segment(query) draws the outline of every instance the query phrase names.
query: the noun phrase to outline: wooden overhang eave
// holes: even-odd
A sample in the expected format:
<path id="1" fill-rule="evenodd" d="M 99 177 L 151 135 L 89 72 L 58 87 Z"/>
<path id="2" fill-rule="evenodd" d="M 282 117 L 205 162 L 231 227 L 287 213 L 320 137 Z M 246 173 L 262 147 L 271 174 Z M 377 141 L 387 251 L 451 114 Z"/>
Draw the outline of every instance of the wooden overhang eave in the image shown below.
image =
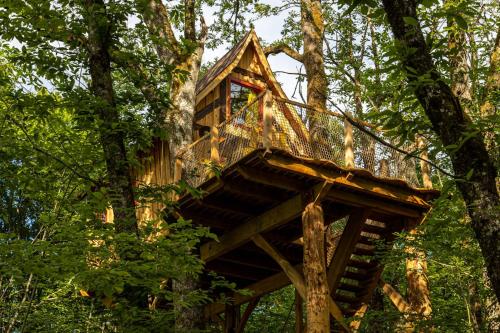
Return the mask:
<path id="1" fill-rule="evenodd" d="M 263 149 L 257 149 L 249 154 L 239 161 L 223 170 L 220 177 L 212 177 L 198 187 L 203 193 L 205 197 L 222 189 L 225 181 L 230 175 L 238 172 L 238 168 L 249 165 L 253 168 L 257 165 L 270 167 L 283 172 L 289 176 L 293 174 L 311 182 L 328 181 L 333 183 L 332 191 L 346 191 L 370 197 L 381 198 L 390 202 L 396 202 L 404 206 L 413 207 L 422 211 L 427 211 L 430 207 L 429 201 L 437 198 L 440 194 L 439 190 L 432 189 L 416 188 L 411 186 L 403 180 L 374 176 L 370 171 L 363 169 L 349 169 L 341 167 L 331 161 L 297 157 L 278 149 L 272 149 L 272 154 L 265 154 Z M 181 209 L 196 200 L 187 192 L 178 199 Z M 294 184 L 298 181 L 290 176 L 290 183 Z"/>

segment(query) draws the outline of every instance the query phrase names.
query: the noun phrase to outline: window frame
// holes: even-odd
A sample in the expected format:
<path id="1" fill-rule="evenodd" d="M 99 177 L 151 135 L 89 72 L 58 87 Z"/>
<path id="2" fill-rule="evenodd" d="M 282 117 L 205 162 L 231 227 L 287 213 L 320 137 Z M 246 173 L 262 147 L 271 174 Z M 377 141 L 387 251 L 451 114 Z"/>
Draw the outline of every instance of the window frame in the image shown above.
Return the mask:
<path id="1" fill-rule="evenodd" d="M 253 83 L 236 78 L 232 77 L 228 77 L 226 85 L 226 119 L 230 119 L 232 117 L 231 102 L 231 83 L 235 83 L 241 86 L 251 89 L 257 95 L 263 92 L 266 88 Z M 258 101 L 259 118 L 260 122 L 262 120 L 263 106 L 262 101 Z"/>

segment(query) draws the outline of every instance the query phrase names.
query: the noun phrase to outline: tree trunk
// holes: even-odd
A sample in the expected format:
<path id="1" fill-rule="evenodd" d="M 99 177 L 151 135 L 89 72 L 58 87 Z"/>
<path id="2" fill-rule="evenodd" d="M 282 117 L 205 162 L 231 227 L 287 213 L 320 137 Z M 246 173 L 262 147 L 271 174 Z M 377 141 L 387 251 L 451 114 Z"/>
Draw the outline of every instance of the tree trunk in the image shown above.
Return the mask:
<path id="1" fill-rule="evenodd" d="M 325 72 L 323 46 L 324 24 L 321 5 L 321 1 L 317 0 L 301 0 L 301 25 L 303 36 L 303 40 L 304 50 L 302 59 L 306 71 L 307 83 L 307 104 L 312 107 L 319 110 L 326 110 L 327 90 L 328 84 Z"/>
<path id="2" fill-rule="evenodd" d="M 497 170 L 488 155 L 481 133 L 466 139 L 472 128 L 471 120 L 465 115 L 459 102 L 448 85 L 443 80 L 434 65 L 419 24 L 414 25 L 405 23 L 405 18 L 410 17 L 417 20 L 416 10 L 417 4 L 415 0 L 383 0 L 383 4 L 394 35 L 400 45 L 398 49 L 404 65 L 408 69 L 407 76 L 409 84 L 413 86 L 417 98 L 420 102 L 432 124 L 433 129 L 437 134 L 450 156 L 455 174 L 463 179 L 456 183 L 465 201 L 475 234 L 481 248 L 496 295 L 500 299 L 500 246 L 499 242 L 500 220 L 500 213 L 496 208 L 499 201 L 499 197 L 496 187 L 496 180 Z M 418 79 L 425 75 L 431 78 L 424 81 Z M 406 52 L 409 48 L 417 52 Z"/>
<path id="3" fill-rule="evenodd" d="M 113 84 L 111 74 L 111 65 L 110 56 L 108 51 L 112 43 L 111 24 L 107 15 L 106 8 L 103 0 L 86 0 L 85 5 L 87 9 L 89 67 L 91 79 L 91 89 L 96 99 L 95 103 L 96 115 L 99 121 L 100 138 L 104 154 L 107 170 L 111 201 L 114 217 L 114 225 L 117 232 L 137 233 L 137 224 L 135 213 L 134 195 L 130 170 L 126 154 L 123 129 L 120 125 L 120 118 L 115 102 Z"/>
<path id="4" fill-rule="evenodd" d="M 304 245 L 303 270 L 307 290 L 306 309 L 307 315 L 306 332 L 310 333 L 317 332 L 325 333 L 330 331 L 330 326 L 328 305 L 329 301 L 329 290 L 327 280 L 325 262 L 324 229 L 323 211 L 320 206 L 311 203 L 305 207 L 302 217 Z"/>
<path id="5" fill-rule="evenodd" d="M 457 27 L 456 23 L 450 19 L 448 23 L 448 53 L 450 64 L 451 89 L 453 93 L 460 101 L 465 112 L 470 113 L 469 106 L 472 100 L 471 85 L 469 76 L 470 68 L 467 59 L 468 58 L 465 46 L 466 44 L 466 35 L 464 31 Z"/>
<path id="6" fill-rule="evenodd" d="M 203 329 L 205 324 L 204 319 L 203 307 L 198 305 L 192 305 L 184 306 L 190 293 L 201 288 L 199 276 L 190 275 L 181 279 L 172 281 L 172 289 L 180 299 L 176 302 L 174 304 L 176 314 L 175 325 L 175 332 L 184 333 L 188 333 L 194 331 Z"/>
<path id="7" fill-rule="evenodd" d="M 188 57 L 185 61 L 176 67 L 191 74 L 187 77 L 183 78 L 174 78 L 170 94 L 172 102 L 172 107 L 167 116 L 166 123 L 176 126 L 171 135 L 171 148 L 172 160 L 174 160 L 175 155 L 181 147 L 186 146 L 192 141 L 192 132 L 194 115 L 196 103 L 196 95 L 195 91 L 198 78 L 204 47 L 198 47 L 195 52 Z"/>
<path id="8" fill-rule="evenodd" d="M 194 0 L 184 0 L 184 39 L 196 46 L 193 52 L 187 55 L 181 48 L 172 29 L 167 9 L 161 0 L 147 0 L 141 9 L 143 18 L 153 39 L 160 39 L 156 46 L 157 54 L 160 60 L 167 68 L 173 65 L 178 70 L 189 73 L 186 75 L 173 75 L 170 93 L 171 107 L 162 111 L 164 121 L 163 125 L 169 134 L 169 147 L 170 155 L 167 162 L 170 166 L 170 170 L 174 170 L 175 157 L 181 147 L 188 145 L 192 140 L 193 121 L 196 103 L 196 88 L 207 32 L 207 28 L 202 18 L 200 36 L 196 36 L 195 24 L 196 20 Z M 205 324 L 203 320 L 204 316 L 202 305 L 191 305 L 187 307 L 181 306 L 182 302 L 176 302 L 176 331 L 187 332 L 203 329 Z M 200 288 L 200 276 L 189 276 L 173 283 L 173 291 L 179 294 L 181 298 Z M 170 179 L 174 179 L 171 173 Z"/>

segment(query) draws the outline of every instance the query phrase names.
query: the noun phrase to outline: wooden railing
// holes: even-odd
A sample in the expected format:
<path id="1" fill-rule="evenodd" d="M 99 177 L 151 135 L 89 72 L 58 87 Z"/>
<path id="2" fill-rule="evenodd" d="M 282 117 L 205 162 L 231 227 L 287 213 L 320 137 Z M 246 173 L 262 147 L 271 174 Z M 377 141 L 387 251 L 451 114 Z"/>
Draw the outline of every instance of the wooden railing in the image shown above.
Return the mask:
<path id="1" fill-rule="evenodd" d="M 405 180 L 409 185 L 419 186 L 416 170 L 416 159 L 398 150 L 403 149 L 408 151 L 416 149 L 415 144 L 404 145 L 395 150 L 391 138 L 385 137 L 383 132 L 368 123 L 330 111 L 320 111 L 303 104 L 273 96 L 270 91 L 266 91 L 250 104 L 216 127 L 212 127 L 209 133 L 179 152 L 175 166 L 175 180 L 184 179 L 191 185 L 196 187 L 212 176 L 214 166 L 223 169 L 235 163 L 252 151 L 258 149 L 270 150 L 279 149 L 298 157 L 332 161 L 340 167 L 348 168 L 366 169 L 376 176 Z M 381 143 L 363 130 L 368 130 L 383 138 Z M 428 167 L 423 163 L 420 169 L 428 175 Z M 356 127 L 351 123 L 356 121 Z"/>

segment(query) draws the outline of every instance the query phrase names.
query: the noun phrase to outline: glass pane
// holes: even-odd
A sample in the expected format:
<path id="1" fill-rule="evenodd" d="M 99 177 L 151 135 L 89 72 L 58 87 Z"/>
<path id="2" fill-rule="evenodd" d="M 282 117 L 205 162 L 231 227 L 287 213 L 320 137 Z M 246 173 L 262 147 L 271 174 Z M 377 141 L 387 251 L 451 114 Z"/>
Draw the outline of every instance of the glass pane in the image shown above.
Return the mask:
<path id="1" fill-rule="evenodd" d="M 231 82 L 231 93 L 230 97 L 231 105 L 230 104 L 231 115 L 239 111 L 245 106 L 256 99 L 257 93 L 254 89 L 241 85 L 235 82 Z"/>

